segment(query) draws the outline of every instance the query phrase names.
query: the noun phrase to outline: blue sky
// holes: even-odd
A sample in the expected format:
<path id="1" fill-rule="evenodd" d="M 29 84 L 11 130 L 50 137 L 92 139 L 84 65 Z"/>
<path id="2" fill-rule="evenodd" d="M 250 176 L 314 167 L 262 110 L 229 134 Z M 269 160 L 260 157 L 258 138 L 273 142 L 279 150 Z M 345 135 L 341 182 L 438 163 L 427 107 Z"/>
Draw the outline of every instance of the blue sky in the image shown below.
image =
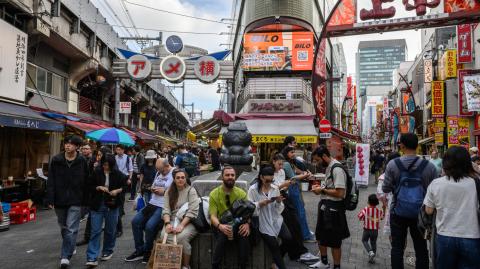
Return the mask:
<path id="1" fill-rule="evenodd" d="M 179 16 L 137 6 L 127 3 L 129 2 L 182 14 L 219 21 L 223 18 L 230 18 L 232 0 L 129 0 L 124 2 L 134 22 L 136 27 L 172 31 L 163 33 L 164 40 L 169 36 L 175 34 L 181 37 L 185 44 L 196 46 L 206 49 L 210 52 L 222 51 L 226 48 L 218 45 L 223 43 L 227 43 L 227 35 L 219 35 L 219 32 L 228 32 L 227 25 L 223 24 L 193 19 Z M 211 117 L 214 111 L 218 108 L 220 95 L 216 93 L 217 88 L 217 84 L 206 85 L 197 81 L 189 80 L 184 82 L 186 86 L 185 95 L 185 104 L 195 103 L 195 111 L 199 113 L 202 109 L 204 117 Z M 132 26 L 128 20 L 126 14 L 121 5 L 121 0 L 92 0 L 92 2 L 107 19 L 110 24 L 118 25 L 120 20 L 127 26 Z M 141 36 L 158 36 L 158 31 L 137 30 Z M 130 35 L 124 28 L 118 27 L 114 27 L 121 37 Z M 175 33 L 175 31 L 192 32 L 199 32 L 218 33 L 218 34 L 204 35 L 181 33 Z M 132 42 L 128 42 L 129 47 L 133 50 L 139 51 L 140 47 Z M 181 101 L 181 90 L 175 90 L 174 93 L 178 100 Z M 135 32 L 131 29 L 127 30 L 135 36 Z M 109 8 L 108 5 L 114 10 L 114 14 Z"/>

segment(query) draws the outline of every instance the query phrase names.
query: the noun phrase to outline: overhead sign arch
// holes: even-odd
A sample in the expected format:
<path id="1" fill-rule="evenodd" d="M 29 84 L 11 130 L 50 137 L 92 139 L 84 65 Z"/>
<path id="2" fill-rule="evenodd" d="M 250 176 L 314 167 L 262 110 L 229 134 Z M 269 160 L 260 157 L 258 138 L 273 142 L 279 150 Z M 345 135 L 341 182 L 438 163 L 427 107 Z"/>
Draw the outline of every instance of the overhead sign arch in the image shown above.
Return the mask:
<path id="1" fill-rule="evenodd" d="M 346 0 L 338 0 L 333 7 L 325 22 L 326 27 L 323 27 L 315 48 L 312 77 L 312 91 L 316 115 L 319 120 L 323 119 L 327 117 L 327 94 L 328 84 L 331 80 L 327 71 L 327 62 L 326 47 L 328 38 L 352 35 L 368 34 L 385 32 L 437 27 L 474 23 L 480 22 L 480 3 L 475 0 L 473 5 L 458 5 L 457 0 L 444 0 L 442 5 L 442 1 L 438 0 L 395 0 L 388 2 L 377 0 L 364 1 Z M 391 5 L 401 3 L 406 12 L 411 12 L 411 17 L 394 18 L 398 10 Z M 436 14 L 426 14 L 432 8 L 436 8 Z"/>

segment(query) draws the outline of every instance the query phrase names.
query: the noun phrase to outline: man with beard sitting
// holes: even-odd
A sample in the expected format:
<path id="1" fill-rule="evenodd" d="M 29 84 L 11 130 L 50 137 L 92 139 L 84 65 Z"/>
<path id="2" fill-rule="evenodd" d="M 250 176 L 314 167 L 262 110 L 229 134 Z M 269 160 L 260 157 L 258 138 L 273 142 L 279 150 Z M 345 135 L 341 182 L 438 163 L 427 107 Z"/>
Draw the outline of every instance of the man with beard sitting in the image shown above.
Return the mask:
<path id="1" fill-rule="evenodd" d="M 250 243 L 248 237 L 250 233 L 250 223 L 245 223 L 241 225 L 236 229 L 228 224 L 222 224 L 219 219 L 233 204 L 236 200 L 246 200 L 247 196 L 246 192 L 240 188 L 235 186 L 236 176 L 235 170 L 231 166 L 226 166 L 222 171 L 222 179 L 223 183 L 212 191 L 209 196 L 209 211 L 211 218 L 211 223 L 215 239 L 215 243 L 213 255 L 212 268 L 215 269 L 220 269 L 223 256 L 225 252 L 225 246 L 228 240 L 234 240 L 238 247 L 238 260 L 240 269 L 245 269 L 247 264 L 250 246 Z"/>

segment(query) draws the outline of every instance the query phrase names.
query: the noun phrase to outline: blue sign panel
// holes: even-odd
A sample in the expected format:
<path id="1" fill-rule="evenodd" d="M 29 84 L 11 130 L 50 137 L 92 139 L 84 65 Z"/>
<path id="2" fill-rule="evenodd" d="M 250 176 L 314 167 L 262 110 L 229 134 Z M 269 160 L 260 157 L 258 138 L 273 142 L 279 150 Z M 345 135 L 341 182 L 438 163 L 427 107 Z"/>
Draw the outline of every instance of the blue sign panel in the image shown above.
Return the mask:
<path id="1" fill-rule="evenodd" d="M 35 119 L 31 119 L 4 115 L 0 115 L 0 125 L 11 127 L 23 128 L 32 129 L 52 131 L 60 132 L 64 132 L 64 125 L 58 122 L 52 121 L 47 121 Z"/>

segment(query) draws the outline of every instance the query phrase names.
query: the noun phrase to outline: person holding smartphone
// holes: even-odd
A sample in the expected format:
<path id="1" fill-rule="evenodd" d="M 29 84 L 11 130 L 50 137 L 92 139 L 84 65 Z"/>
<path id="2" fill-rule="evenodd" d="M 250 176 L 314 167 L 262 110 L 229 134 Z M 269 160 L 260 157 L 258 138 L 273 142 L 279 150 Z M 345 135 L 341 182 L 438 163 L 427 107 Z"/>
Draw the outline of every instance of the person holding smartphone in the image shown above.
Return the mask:
<path id="1" fill-rule="evenodd" d="M 283 218 L 281 214 L 284 209 L 284 205 L 282 201 L 286 199 L 281 194 L 277 186 L 272 184 L 275 170 L 271 165 L 261 167 L 257 183 L 251 186 L 248 192 L 248 199 L 256 205 L 255 213 L 253 214 L 259 216 L 259 231 L 261 236 L 271 253 L 277 268 L 282 269 L 286 269 L 283 257 L 290 243 L 291 245 L 292 237 L 287 227 L 283 222 Z M 278 237 L 282 238 L 282 245 L 280 246 L 278 242 Z"/>

